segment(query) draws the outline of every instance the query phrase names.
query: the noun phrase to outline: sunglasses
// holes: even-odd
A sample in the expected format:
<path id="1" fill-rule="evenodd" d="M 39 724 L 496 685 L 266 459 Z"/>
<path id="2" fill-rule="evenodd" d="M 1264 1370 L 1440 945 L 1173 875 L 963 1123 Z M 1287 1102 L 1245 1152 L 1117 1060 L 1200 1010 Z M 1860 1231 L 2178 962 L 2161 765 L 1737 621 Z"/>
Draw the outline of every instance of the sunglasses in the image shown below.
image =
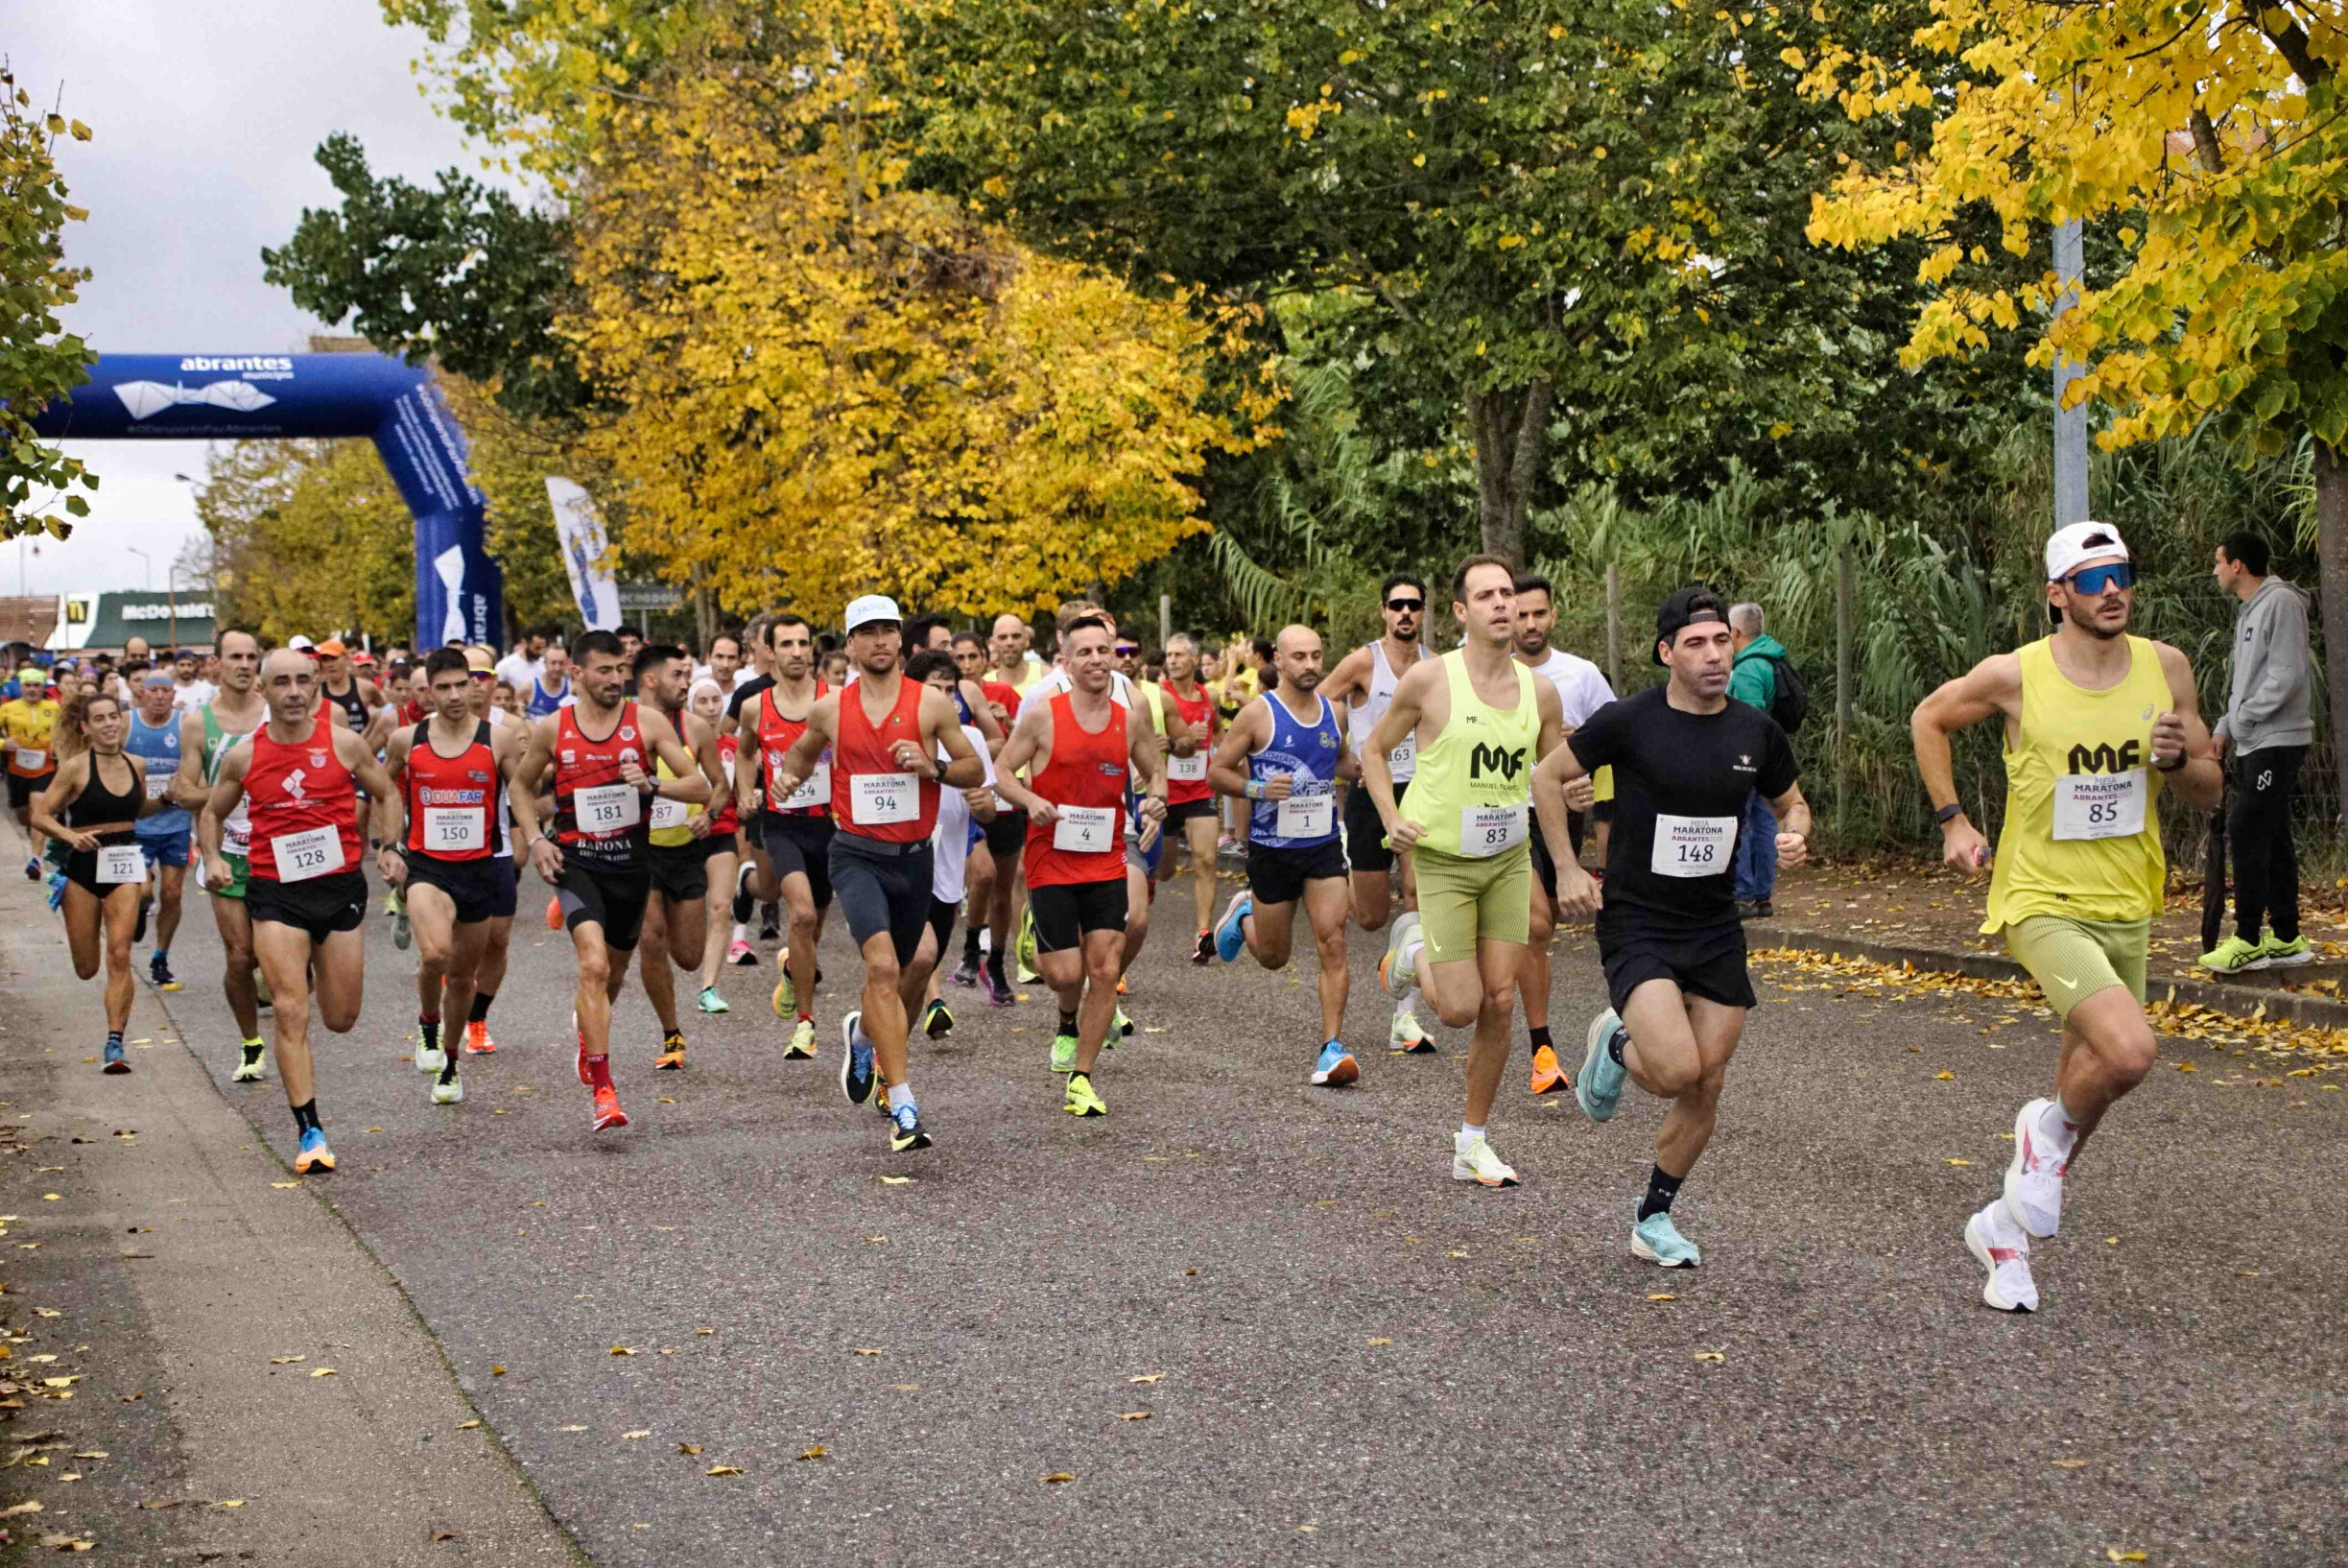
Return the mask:
<path id="1" fill-rule="evenodd" d="M 493 671 L 471 671 L 470 675 L 471 678 L 478 681 L 493 681 L 496 677 Z"/>
<path id="2" fill-rule="evenodd" d="M 1137 654 L 1139 651 L 1137 645 L 1127 644 L 1114 647 L 1114 653 L 1118 656 L 1129 656 Z"/>
<path id="3" fill-rule="evenodd" d="M 2112 588 L 2127 589 L 2133 586 L 2135 573 L 2131 562 L 2119 562 L 2083 569 L 2071 575 L 2064 580 L 2074 591 L 2089 595 L 2099 595 Z"/>
<path id="4" fill-rule="evenodd" d="M 1405 599 L 1397 598 L 1385 601 L 1385 608 L 1397 613 L 1417 614 L 1423 611 L 1425 601 L 1417 599 Z"/>

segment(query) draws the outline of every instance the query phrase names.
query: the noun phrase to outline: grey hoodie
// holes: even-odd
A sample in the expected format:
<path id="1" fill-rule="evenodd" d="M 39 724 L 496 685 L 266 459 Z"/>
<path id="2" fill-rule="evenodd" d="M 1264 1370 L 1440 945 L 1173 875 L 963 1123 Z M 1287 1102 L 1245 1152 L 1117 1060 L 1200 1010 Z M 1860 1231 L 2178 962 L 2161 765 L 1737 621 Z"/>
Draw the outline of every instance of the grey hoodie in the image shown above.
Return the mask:
<path id="1" fill-rule="evenodd" d="M 2299 589 L 2272 575 L 2237 609 L 2228 709 L 2214 728 L 2227 736 L 2236 754 L 2283 746 L 2306 746 L 2312 743 L 2311 673 L 2306 599 Z"/>

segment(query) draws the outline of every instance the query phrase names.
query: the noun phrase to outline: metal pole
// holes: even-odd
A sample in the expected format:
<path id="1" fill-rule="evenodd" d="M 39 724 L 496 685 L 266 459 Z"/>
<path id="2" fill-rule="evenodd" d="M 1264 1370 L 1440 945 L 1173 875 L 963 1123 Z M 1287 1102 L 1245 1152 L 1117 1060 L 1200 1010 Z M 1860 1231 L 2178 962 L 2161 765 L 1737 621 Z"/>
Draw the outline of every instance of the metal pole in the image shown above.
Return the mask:
<path id="1" fill-rule="evenodd" d="M 1158 646 L 1162 651 L 1170 641 L 1172 633 L 1171 619 L 1171 597 L 1162 593 L 1159 600 L 1158 614 L 1160 633 Z"/>
<path id="2" fill-rule="evenodd" d="M 1838 552 L 1837 565 L 1837 611 L 1835 769 L 1836 791 L 1835 824 L 1838 841 L 1842 837 L 1845 818 L 1844 803 L 1848 796 L 1847 763 L 1853 697 L 1852 654 L 1855 636 L 1855 567 L 1852 546 L 1846 541 Z"/>
<path id="3" fill-rule="evenodd" d="M 1619 606 L 1620 591 L 1619 568 L 1610 561 L 1605 570 L 1605 629 L 1608 682 L 1620 694 L 1622 687 L 1622 658 Z"/>
<path id="4" fill-rule="evenodd" d="M 2084 371 L 2081 364 L 2058 355 L 2052 370 L 2052 387 L 2055 403 L 2053 440 L 2054 524 L 2057 528 L 2089 519 L 2087 421 L 2085 406 L 2064 409 L 2064 390 Z M 2083 270 L 2081 226 L 2076 220 L 2056 226 L 2052 242 L 2054 269 L 2062 291 L 2054 311 L 2057 318 L 2077 303 Z"/>

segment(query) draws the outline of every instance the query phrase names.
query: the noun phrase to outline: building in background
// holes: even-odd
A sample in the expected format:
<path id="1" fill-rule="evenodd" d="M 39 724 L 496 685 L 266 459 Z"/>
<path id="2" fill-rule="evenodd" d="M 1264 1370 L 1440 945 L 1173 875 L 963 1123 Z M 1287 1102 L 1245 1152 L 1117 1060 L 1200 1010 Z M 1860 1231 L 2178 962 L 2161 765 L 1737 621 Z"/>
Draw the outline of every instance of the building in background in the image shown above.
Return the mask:
<path id="1" fill-rule="evenodd" d="M 44 601 L 54 608 L 50 624 L 29 638 L 58 652 L 122 653 L 131 636 L 142 638 L 153 652 L 188 648 L 211 653 L 216 633 L 213 602 L 200 591 L 181 593 L 159 591 L 107 591 L 71 594 Z"/>

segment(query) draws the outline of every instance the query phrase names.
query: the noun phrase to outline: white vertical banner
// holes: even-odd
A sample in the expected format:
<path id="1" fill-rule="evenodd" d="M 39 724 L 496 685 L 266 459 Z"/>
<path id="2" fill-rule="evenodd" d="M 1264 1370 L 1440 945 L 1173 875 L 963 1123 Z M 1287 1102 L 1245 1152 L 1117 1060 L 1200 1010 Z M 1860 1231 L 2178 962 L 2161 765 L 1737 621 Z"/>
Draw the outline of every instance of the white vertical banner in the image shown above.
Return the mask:
<path id="1" fill-rule="evenodd" d="M 603 560 L 607 546 L 604 530 L 593 501 L 580 485 L 565 478 L 549 477 L 545 482 L 567 574 L 585 629 L 610 630 L 621 625 L 622 615 L 616 582 Z"/>

